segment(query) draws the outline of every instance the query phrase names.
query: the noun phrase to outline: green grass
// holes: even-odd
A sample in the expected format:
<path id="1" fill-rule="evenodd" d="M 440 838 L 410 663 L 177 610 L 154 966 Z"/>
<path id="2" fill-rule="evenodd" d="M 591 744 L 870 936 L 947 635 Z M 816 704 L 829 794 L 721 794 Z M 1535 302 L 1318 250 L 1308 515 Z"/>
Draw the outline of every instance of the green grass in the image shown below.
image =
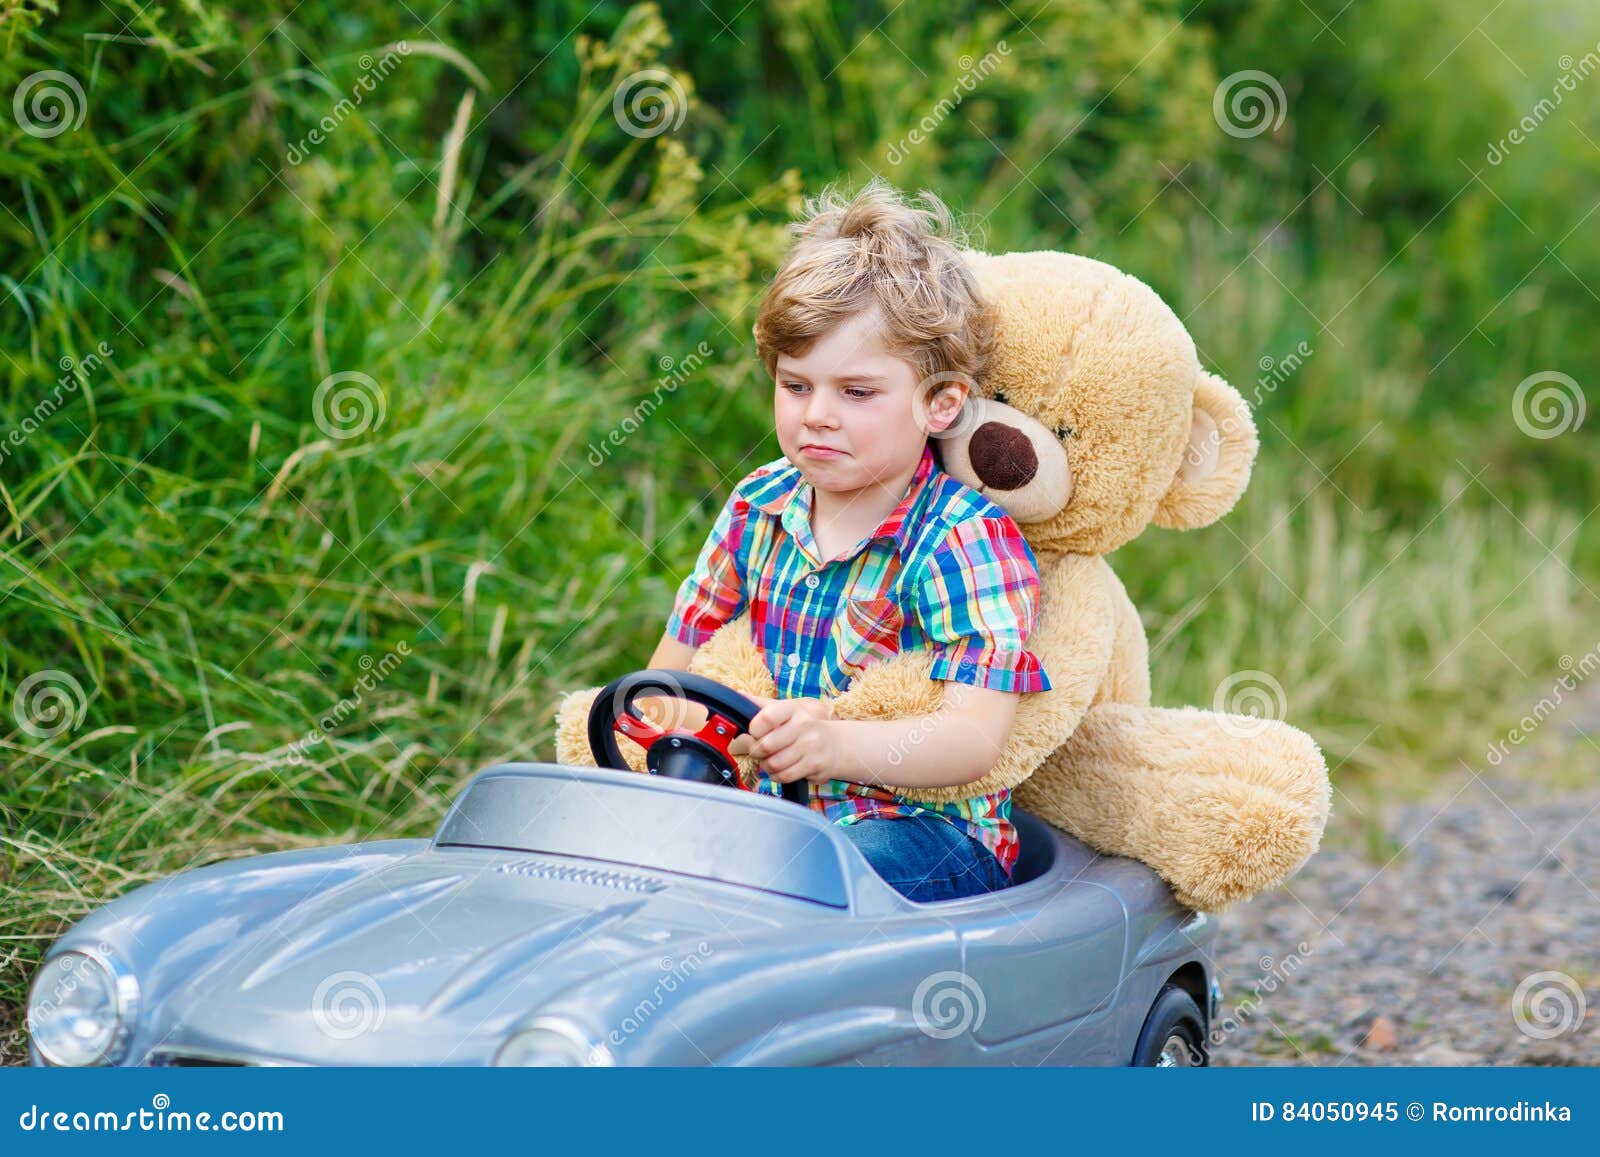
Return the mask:
<path id="1" fill-rule="evenodd" d="M 1600 348 L 1582 281 L 1597 265 L 1567 146 L 1577 120 L 1541 127 L 1542 160 L 1489 173 L 1456 199 L 1400 146 L 1433 114 L 1442 140 L 1461 137 L 1452 106 L 1431 97 L 1375 117 L 1381 182 L 1295 130 L 1339 122 L 1328 73 L 1378 108 L 1392 77 L 1360 71 L 1380 17 L 1339 24 L 1340 42 L 1293 21 L 1280 75 L 1295 98 L 1285 133 L 1242 142 L 1216 131 L 1209 96 L 1259 32 L 1228 7 L 1114 0 L 931 16 L 905 5 L 882 24 L 812 5 L 754 5 L 724 33 L 703 13 L 673 15 L 672 39 L 648 9 L 589 11 L 457 1 L 423 32 L 400 9 L 357 3 L 332 16 L 203 5 L 179 17 L 116 0 L 108 10 L 9 17 L 1 92 L 46 68 L 78 77 L 89 102 L 81 128 L 43 140 L 11 126 L 0 159 L 0 436 L 44 414 L 0 463 L 0 1004 L 3 1058 L 20 1057 L 13 1018 L 41 953 L 58 931 L 109 897 L 188 865 L 273 849 L 429 832 L 468 775 L 497 759 L 547 757 L 558 696 L 643 662 L 713 514 L 738 476 L 778 453 L 748 326 L 800 192 L 865 172 L 1002 36 L 1012 55 L 889 177 L 935 188 L 972 215 L 992 248 L 1063 247 L 1111 261 L 1152 283 L 1187 321 L 1205 360 L 1255 401 L 1264 445 L 1250 493 L 1222 525 L 1188 535 L 1152 530 L 1112 559 L 1146 619 L 1157 702 L 1210 704 L 1230 675 L 1262 671 L 1282 686 L 1286 715 L 1324 745 L 1346 807 L 1415 793 L 1483 753 L 1557 678 L 1559 657 L 1592 648 L 1600 562 L 1592 421 L 1560 439 L 1532 440 L 1511 420 L 1510 390 L 1533 371 L 1594 365 Z M 670 66 L 690 103 L 680 131 L 631 137 L 612 118 L 613 94 L 628 75 Z M 299 164 L 285 155 L 362 75 L 361 55 L 408 36 L 414 50 Z M 1480 74 L 1491 110 L 1527 96 L 1475 38 L 1422 91 L 1454 92 Z M 76 700 L 72 726 L 42 737 L 23 728 L 12 697 L 39 675 Z M 351 438 L 316 390 L 330 376 L 355 373 L 373 413 Z M 1495 19 L 1494 32 L 1534 83 L 1550 63 Z M 1311 352 L 1280 382 L 1259 366 L 1302 345 Z M 1559 261 L 1542 259 L 1513 217 L 1539 223 Z M 1068 44 L 1075 69 L 1047 68 Z"/>

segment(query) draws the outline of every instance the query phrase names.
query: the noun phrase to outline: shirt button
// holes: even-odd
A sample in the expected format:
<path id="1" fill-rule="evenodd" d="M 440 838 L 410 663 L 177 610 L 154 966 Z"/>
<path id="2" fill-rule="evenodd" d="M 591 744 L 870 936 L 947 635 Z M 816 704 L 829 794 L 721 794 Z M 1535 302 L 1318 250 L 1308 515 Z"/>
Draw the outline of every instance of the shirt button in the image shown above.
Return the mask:
<path id="1" fill-rule="evenodd" d="M 817 575 L 811 574 L 806 577 L 805 584 L 808 589 L 816 589 L 819 585 L 820 581 Z"/>
<path id="2" fill-rule="evenodd" d="M 787 665 L 791 668 L 797 667 L 800 662 L 800 656 L 796 653 L 791 653 L 787 658 Z"/>

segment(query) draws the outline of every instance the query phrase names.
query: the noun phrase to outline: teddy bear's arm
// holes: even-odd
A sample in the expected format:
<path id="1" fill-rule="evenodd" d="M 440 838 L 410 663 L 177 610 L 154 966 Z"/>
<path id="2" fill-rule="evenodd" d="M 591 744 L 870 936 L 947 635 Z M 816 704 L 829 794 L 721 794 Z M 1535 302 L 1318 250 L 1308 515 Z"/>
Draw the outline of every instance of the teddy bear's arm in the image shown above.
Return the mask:
<path id="1" fill-rule="evenodd" d="M 1104 560 L 1094 556 L 1064 555 L 1040 563 L 1040 610 L 1027 646 L 1042 663 L 1052 685 L 1051 691 L 1021 695 L 1009 740 L 988 774 L 973 783 L 943 787 L 888 787 L 909 799 L 932 802 L 958 800 L 1013 787 L 1029 777 L 1073 732 L 1105 682 L 1117 630 L 1112 596 L 1115 579 Z M 832 705 L 839 719 L 903 719 L 932 714 L 943 704 L 943 684 L 931 677 L 932 653 L 914 649 L 863 669 Z M 751 636 L 747 615 L 724 625 L 694 656 L 689 669 L 747 694 L 775 696 L 776 686 Z M 585 728 L 594 690 L 569 694 L 558 713 L 557 758 L 562 763 L 593 766 Z M 618 743 L 634 770 L 643 770 L 642 752 L 624 737 Z M 746 783 L 753 782 L 754 767 L 748 759 L 739 760 Z"/>

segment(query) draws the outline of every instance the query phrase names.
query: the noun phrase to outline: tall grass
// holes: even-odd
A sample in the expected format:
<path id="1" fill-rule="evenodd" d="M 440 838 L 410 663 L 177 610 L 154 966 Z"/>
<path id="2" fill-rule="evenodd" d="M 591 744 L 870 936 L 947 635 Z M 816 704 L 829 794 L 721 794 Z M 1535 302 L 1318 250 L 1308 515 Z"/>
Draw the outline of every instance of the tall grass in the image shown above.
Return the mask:
<path id="1" fill-rule="evenodd" d="M 908 187 L 932 186 L 972 214 L 991 249 L 1070 247 L 1144 277 L 1184 316 L 1205 358 L 1256 403 L 1264 450 L 1250 493 L 1222 525 L 1186 536 L 1152 530 L 1113 559 L 1147 621 L 1158 701 L 1209 704 L 1230 674 L 1259 670 L 1280 683 L 1289 717 L 1323 742 L 1345 801 L 1423 786 L 1503 733 L 1598 619 L 1592 425 L 1551 441 L 1530 440 L 1511 417 L 1509 391 L 1531 371 L 1593 364 L 1596 342 L 1573 271 L 1592 268 L 1592 233 L 1573 232 L 1519 284 L 1533 244 L 1476 181 L 1439 216 L 1438 173 L 1402 163 L 1429 105 L 1407 104 L 1404 134 L 1372 137 L 1383 180 L 1325 153 L 1300 126 L 1340 122 L 1321 68 L 1364 95 L 1396 82 L 1362 70 L 1378 12 L 1320 38 L 1289 14 L 1265 29 L 1241 6 L 1134 0 L 868 11 L 794 0 L 719 18 L 693 5 L 663 23 L 653 8 L 450 4 L 424 30 L 399 7 L 363 4 L 285 13 L 196 4 L 180 16 L 116 0 L 104 8 L 12 16 L 0 92 L 45 68 L 70 72 L 87 95 L 83 125 L 53 138 L 1 125 L 0 435 L 29 427 L 0 463 L 0 1008 L 17 1009 L 38 955 L 63 926 L 114 894 L 188 865 L 273 848 L 427 832 L 470 773 L 497 759 L 546 757 L 558 695 L 642 662 L 713 513 L 739 475 L 777 454 L 748 325 L 801 192 L 876 169 Z M 1295 32 L 1278 46 L 1293 136 L 1239 141 L 1216 130 L 1211 93 L 1286 21 Z M 631 76 L 666 69 L 688 103 L 681 127 L 655 136 L 624 132 L 612 101 Z M 1563 167 L 1547 201 L 1523 169 L 1489 175 L 1510 210 L 1559 234 L 1583 216 Z M 885 155 L 1004 38 L 1001 62 L 895 165 Z M 410 49 L 302 160 L 289 155 L 400 40 Z M 1491 50 L 1473 39 L 1422 93 L 1458 91 Z M 27 682 L 61 694 L 66 717 L 14 707 Z M 1482 287 L 1468 284 L 1474 250 L 1497 269 Z M 1531 77 L 1537 60 L 1494 25 Z"/>

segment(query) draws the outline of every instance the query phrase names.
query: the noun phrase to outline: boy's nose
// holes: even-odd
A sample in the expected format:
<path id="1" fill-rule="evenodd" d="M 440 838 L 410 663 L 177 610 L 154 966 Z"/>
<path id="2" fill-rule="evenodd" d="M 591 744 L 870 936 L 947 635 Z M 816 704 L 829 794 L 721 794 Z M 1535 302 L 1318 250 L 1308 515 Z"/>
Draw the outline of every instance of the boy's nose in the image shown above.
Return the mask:
<path id="1" fill-rule="evenodd" d="M 804 413 L 804 421 L 807 426 L 815 428 L 830 427 L 835 424 L 831 404 L 823 400 L 823 395 L 819 392 L 814 392 L 808 403 Z"/>

